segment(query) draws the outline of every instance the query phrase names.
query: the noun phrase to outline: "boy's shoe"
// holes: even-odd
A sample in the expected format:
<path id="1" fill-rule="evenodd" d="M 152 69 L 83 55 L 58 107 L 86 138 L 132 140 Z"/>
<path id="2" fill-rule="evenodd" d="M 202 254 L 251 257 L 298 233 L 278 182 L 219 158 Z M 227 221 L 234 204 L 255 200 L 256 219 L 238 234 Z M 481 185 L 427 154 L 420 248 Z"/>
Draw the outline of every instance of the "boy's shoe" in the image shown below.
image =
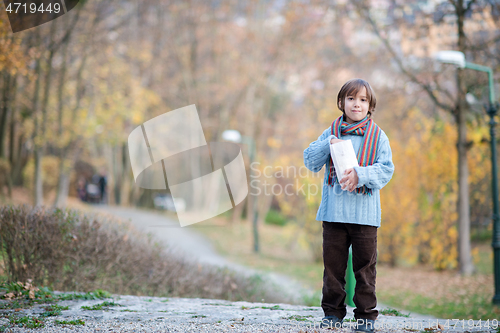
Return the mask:
<path id="1" fill-rule="evenodd" d="M 355 332 L 367 332 L 371 333 L 375 331 L 375 320 L 369 319 L 357 319 L 360 320 L 356 322 L 355 328 Z M 362 323 L 360 322 L 363 321 Z"/>
<path id="2" fill-rule="evenodd" d="M 329 316 L 325 316 L 322 320 L 320 326 L 320 328 L 329 328 L 331 329 L 336 328 L 340 328 L 342 327 L 343 319 L 339 319 L 339 318 L 333 315 Z"/>

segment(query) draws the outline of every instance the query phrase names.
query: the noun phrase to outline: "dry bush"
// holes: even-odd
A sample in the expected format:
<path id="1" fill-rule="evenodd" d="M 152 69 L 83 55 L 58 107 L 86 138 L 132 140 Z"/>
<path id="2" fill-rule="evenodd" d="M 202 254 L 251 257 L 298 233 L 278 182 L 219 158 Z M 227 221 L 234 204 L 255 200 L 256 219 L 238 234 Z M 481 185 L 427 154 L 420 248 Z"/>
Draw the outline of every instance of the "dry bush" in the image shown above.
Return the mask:
<path id="1" fill-rule="evenodd" d="M 36 285 L 49 286 L 57 290 L 91 291 L 99 288 L 118 294 L 212 298 L 234 300 L 259 301 L 264 298 L 267 302 L 284 302 L 286 297 L 269 290 L 265 290 L 261 278 L 256 275 L 248 277 L 238 275 L 228 270 L 201 265 L 173 255 L 169 250 L 153 242 L 151 238 L 134 230 L 130 225 L 95 214 L 84 214 L 75 210 L 68 210 L 34 208 L 24 205 L 0 207 L 0 254 L 3 258 L 5 273 L 11 282 L 33 280 Z"/>

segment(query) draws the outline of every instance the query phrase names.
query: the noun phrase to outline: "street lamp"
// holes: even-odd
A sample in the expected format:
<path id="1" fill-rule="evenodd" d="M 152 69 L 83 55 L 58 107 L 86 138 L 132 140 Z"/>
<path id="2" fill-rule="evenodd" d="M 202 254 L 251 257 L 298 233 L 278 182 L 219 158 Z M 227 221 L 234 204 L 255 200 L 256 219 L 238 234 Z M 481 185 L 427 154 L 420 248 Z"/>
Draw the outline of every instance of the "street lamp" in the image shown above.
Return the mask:
<path id="1" fill-rule="evenodd" d="M 492 300 L 493 304 L 500 304 L 500 220 L 498 192 L 497 165 L 497 155 L 496 148 L 495 127 L 496 123 L 494 117 L 497 113 L 499 104 L 495 102 L 493 75 L 493 70 L 489 67 L 467 62 L 464 53 L 457 51 L 442 51 L 435 54 L 435 59 L 441 62 L 453 64 L 460 68 L 466 68 L 488 73 L 489 85 L 489 105 L 485 107 L 487 112 L 490 117 L 491 154 L 492 172 L 493 212 L 493 231 L 492 246 L 494 254 L 494 260 L 495 294 Z"/>
<path id="2" fill-rule="evenodd" d="M 255 159 L 256 146 L 255 141 L 252 137 L 246 136 L 242 136 L 239 131 L 235 130 L 226 130 L 222 133 L 222 137 L 224 140 L 236 143 L 241 143 L 248 144 L 249 148 L 249 153 L 250 167 Z M 252 205 L 253 215 L 253 219 L 252 223 L 253 227 L 254 252 L 259 253 L 259 246 L 258 221 L 257 196 L 255 195 L 253 199 Z"/>

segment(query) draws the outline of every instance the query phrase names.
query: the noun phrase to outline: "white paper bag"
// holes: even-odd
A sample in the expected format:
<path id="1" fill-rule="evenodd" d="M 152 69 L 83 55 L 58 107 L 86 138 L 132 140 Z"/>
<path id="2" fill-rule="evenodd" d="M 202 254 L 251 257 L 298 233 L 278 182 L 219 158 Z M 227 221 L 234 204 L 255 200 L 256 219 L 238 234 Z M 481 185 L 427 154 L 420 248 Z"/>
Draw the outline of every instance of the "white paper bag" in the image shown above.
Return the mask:
<path id="1" fill-rule="evenodd" d="M 346 170 L 353 167 L 358 166 L 358 162 L 351 140 L 344 140 L 334 144 L 330 144 L 330 150 L 332 158 L 334 163 L 337 179 L 340 181 L 343 177 Z"/>

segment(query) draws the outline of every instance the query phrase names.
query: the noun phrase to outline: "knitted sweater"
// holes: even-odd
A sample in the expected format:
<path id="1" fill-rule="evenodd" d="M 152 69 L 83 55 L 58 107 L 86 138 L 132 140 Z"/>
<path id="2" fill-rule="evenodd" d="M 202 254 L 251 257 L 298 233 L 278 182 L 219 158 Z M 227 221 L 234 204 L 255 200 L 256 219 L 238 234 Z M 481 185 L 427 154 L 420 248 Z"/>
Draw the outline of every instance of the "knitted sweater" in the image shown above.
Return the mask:
<path id="1" fill-rule="evenodd" d="M 335 183 L 333 187 L 328 185 L 328 169 L 325 173 L 322 190 L 322 198 L 320 206 L 317 213 L 316 220 L 320 221 L 353 223 L 380 227 L 381 222 L 380 189 L 386 185 L 392 177 L 394 170 L 394 165 L 392 161 L 392 154 L 388 138 L 383 130 L 381 133 L 375 164 L 365 167 L 355 167 L 359 179 L 357 187 L 365 185 L 372 190 L 372 195 L 370 196 L 342 190 L 340 184 Z M 318 139 L 310 144 L 304 151 L 304 162 L 306 167 L 313 172 L 319 172 L 330 158 L 330 140 L 337 137 L 331 134 L 331 129 L 329 126 Z M 357 153 L 363 140 L 363 136 L 353 135 L 346 135 L 339 138 L 343 140 L 351 140 L 355 151 Z"/>

